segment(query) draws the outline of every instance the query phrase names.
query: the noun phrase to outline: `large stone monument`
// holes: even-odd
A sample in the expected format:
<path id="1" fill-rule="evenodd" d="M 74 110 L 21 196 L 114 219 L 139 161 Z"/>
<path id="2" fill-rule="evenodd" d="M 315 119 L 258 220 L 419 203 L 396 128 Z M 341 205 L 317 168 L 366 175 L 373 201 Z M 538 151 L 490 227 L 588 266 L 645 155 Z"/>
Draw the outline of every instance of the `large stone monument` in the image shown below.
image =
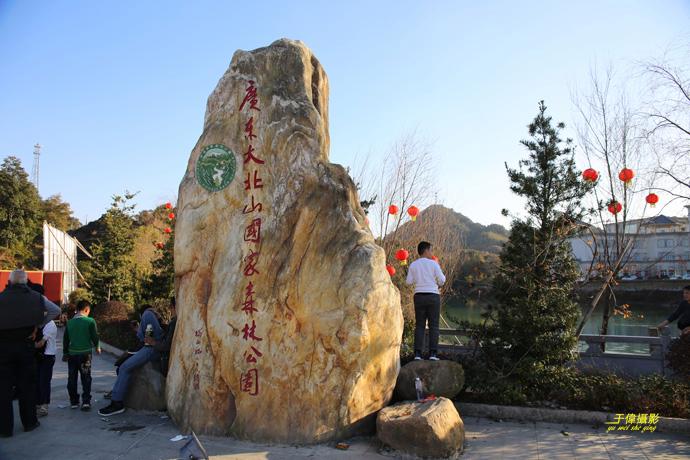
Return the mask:
<path id="1" fill-rule="evenodd" d="M 238 51 L 208 100 L 203 131 L 192 153 L 179 192 L 175 239 L 175 271 L 179 317 L 167 383 L 167 401 L 170 414 L 183 430 L 267 441 L 310 443 L 342 438 L 374 426 L 376 414 L 391 398 L 399 368 L 399 350 L 403 324 L 399 294 L 386 273 L 384 251 L 375 244 L 352 181 L 343 167 L 329 163 L 328 90 L 327 76 L 313 53 L 299 41 L 283 40 L 250 52 Z"/>

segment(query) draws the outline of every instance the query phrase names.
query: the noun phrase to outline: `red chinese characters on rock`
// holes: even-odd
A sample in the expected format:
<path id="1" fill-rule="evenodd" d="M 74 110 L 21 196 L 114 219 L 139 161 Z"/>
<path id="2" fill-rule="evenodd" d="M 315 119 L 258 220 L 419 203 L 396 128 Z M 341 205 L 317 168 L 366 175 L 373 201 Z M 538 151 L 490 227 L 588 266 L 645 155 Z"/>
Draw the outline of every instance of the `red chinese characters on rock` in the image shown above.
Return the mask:
<path id="1" fill-rule="evenodd" d="M 250 249 L 250 253 L 245 259 L 245 263 L 246 263 L 245 267 L 243 271 L 245 277 L 249 277 L 260 273 L 256 267 L 257 263 L 258 265 L 259 252 L 256 252 Z"/>
<path id="2" fill-rule="evenodd" d="M 258 164 L 261 165 L 265 163 L 266 162 L 255 155 L 254 154 L 255 150 L 253 146 L 250 144 L 246 152 L 244 152 L 244 164 L 249 164 L 247 163 L 253 162 Z"/>
<path id="3" fill-rule="evenodd" d="M 250 172 L 247 172 L 247 178 L 244 182 L 245 186 L 245 190 L 259 189 L 263 187 L 263 183 L 262 179 L 258 175 L 258 171 L 254 170 L 253 173 L 253 179 Z"/>
<path id="4" fill-rule="evenodd" d="M 251 345 L 250 350 L 246 351 L 245 352 L 244 356 L 247 363 L 256 363 L 258 357 L 262 357 L 263 355 L 258 349 Z"/>
<path id="5" fill-rule="evenodd" d="M 261 218 L 257 218 L 252 220 L 252 222 L 245 228 L 244 237 L 244 241 L 249 242 L 256 243 L 260 243 L 261 239 Z"/>
<path id="6" fill-rule="evenodd" d="M 195 341 L 195 346 L 193 352 L 194 356 L 203 354 L 203 350 L 201 346 L 201 338 L 203 335 L 203 329 L 198 329 L 194 331 Z M 194 390 L 199 390 L 200 386 L 200 376 L 197 368 L 195 370 L 192 377 L 193 385 Z"/>
<path id="7" fill-rule="evenodd" d="M 255 312 L 259 311 L 255 307 L 255 302 L 253 297 L 255 293 L 253 289 L 253 285 L 250 281 L 246 288 L 245 294 L 245 298 L 242 309 L 243 312 L 252 317 Z"/>
<path id="8" fill-rule="evenodd" d="M 260 111 L 258 92 L 254 80 L 249 80 L 245 92 L 245 96 L 239 107 L 240 112 L 247 108 L 250 116 L 244 124 L 244 137 L 247 141 L 247 147 L 243 155 L 243 163 L 246 169 L 246 178 L 244 185 L 251 203 L 244 206 L 243 214 L 261 213 L 264 205 L 256 198 L 253 192 L 263 188 L 264 184 L 259 169 L 265 162 L 255 147 L 254 141 L 260 137 L 255 125 L 256 120 L 252 111 Z M 263 339 L 258 335 L 257 326 L 254 317 L 259 311 L 255 297 L 254 285 L 252 280 L 248 280 L 241 309 L 248 317 L 242 330 L 242 338 L 249 346 L 244 352 L 243 356 L 245 363 L 252 365 L 258 365 L 263 354 L 258 345 Z M 249 247 L 249 254 L 243 259 L 242 273 L 247 279 L 261 274 L 257 267 L 259 262 L 259 247 L 262 241 L 261 227 L 263 220 L 259 217 L 252 217 L 244 229 L 243 239 Z M 259 395 L 259 369 L 254 367 L 241 373 L 240 382 L 240 390 L 252 396 Z"/>
<path id="9" fill-rule="evenodd" d="M 257 89 L 255 85 L 255 81 L 249 79 L 248 84 L 249 84 L 245 91 L 245 96 L 239 108 L 239 111 L 242 111 L 245 106 L 245 104 L 249 103 L 249 108 L 260 112 L 260 108 L 258 106 L 258 96 Z"/>
<path id="10" fill-rule="evenodd" d="M 245 323 L 245 325 L 242 331 L 243 333 L 243 339 L 245 340 L 262 341 L 263 339 L 257 336 L 256 335 L 256 325 L 254 320 L 252 320 L 251 325 L 251 326 L 247 323 Z"/>
<path id="11" fill-rule="evenodd" d="M 254 212 L 261 212 L 262 210 L 262 203 L 256 203 L 255 205 L 255 199 L 253 195 L 252 194 L 251 201 L 251 208 L 246 204 L 243 210 L 243 214 L 248 214 Z"/>
<path id="12" fill-rule="evenodd" d="M 252 396 L 258 395 L 259 391 L 259 379 L 258 370 L 254 368 L 249 370 L 245 373 L 241 373 L 240 382 L 241 391 L 247 393 Z"/>

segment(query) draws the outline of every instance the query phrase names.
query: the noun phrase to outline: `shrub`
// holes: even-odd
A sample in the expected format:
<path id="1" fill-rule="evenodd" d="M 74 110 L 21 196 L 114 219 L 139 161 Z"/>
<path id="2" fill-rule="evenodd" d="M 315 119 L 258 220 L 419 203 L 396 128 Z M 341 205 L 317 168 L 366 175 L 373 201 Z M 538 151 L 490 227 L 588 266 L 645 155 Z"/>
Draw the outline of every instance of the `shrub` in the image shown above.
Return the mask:
<path id="1" fill-rule="evenodd" d="M 666 356 L 666 359 L 670 368 L 674 371 L 675 375 L 686 381 L 690 381 L 690 334 L 686 334 L 672 341 L 669 348 L 669 351 Z"/>
<path id="2" fill-rule="evenodd" d="M 573 409 L 603 411 L 621 413 L 657 413 L 663 416 L 689 418 L 690 414 L 690 385 L 672 380 L 659 375 L 646 376 L 630 379 L 609 373 L 597 372 L 584 372 L 573 367 L 560 366 L 537 368 L 526 378 L 505 378 L 499 374 L 492 373 L 480 359 L 465 357 L 461 361 L 465 369 L 467 393 L 460 395 L 460 399 L 493 404 L 514 405 L 530 405 L 565 406 Z"/>
<path id="3" fill-rule="evenodd" d="M 96 320 L 97 324 L 102 324 L 125 320 L 129 319 L 132 308 L 128 305 L 124 303 L 116 301 L 107 301 L 99 304 L 93 307 L 91 316 Z"/>

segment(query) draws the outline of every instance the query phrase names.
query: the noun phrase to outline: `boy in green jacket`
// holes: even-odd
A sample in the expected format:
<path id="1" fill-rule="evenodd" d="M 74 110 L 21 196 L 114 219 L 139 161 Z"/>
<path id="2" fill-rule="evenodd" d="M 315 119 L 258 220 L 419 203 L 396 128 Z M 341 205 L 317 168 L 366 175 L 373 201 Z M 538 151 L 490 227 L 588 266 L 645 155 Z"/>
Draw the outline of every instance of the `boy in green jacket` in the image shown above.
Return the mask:
<path id="1" fill-rule="evenodd" d="M 82 392 L 82 411 L 89 411 L 91 407 L 91 372 L 92 348 L 96 348 L 97 354 L 101 353 L 95 319 L 89 317 L 90 311 L 90 305 L 88 301 L 82 300 L 77 305 L 77 314 L 67 322 L 63 338 L 63 355 L 67 357 L 68 367 L 68 383 L 67 387 L 71 403 L 71 409 L 79 409 L 79 395 L 77 387 L 77 374 L 81 376 Z"/>

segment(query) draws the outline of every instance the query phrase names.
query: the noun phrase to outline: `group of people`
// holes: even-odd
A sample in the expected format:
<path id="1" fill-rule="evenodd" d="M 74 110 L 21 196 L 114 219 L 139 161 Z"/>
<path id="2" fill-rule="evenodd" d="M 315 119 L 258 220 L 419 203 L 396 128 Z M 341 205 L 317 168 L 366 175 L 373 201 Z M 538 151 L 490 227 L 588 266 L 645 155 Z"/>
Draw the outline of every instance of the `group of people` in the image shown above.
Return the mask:
<path id="1" fill-rule="evenodd" d="M 51 383 L 57 350 L 58 328 L 55 320 L 61 315 L 61 309 L 42 294 L 42 287 L 30 282 L 25 271 L 17 269 L 10 274 L 7 288 L 0 294 L 0 438 L 13 436 L 14 421 L 13 398 L 18 398 L 20 417 L 25 432 L 31 431 L 40 426 L 39 417 L 47 416 L 51 393 Z M 63 337 L 63 361 L 67 361 L 68 373 L 67 387 L 71 409 L 91 410 L 91 368 L 93 351 L 100 354 L 101 350 L 96 321 L 90 316 L 91 306 L 88 301 L 83 300 L 77 303 L 74 317 L 66 322 Z M 142 346 L 138 351 L 125 353 L 117 362 L 117 379 L 109 395 L 111 402 L 97 412 L 104 417 L 125 412 L 124 402 L 133 371 L 151 361 L 160 360 L 162 372 L 167 372 L 168 359 L 176 324 L 175 314 L 165 330 L 161 325 L 161 319 L 151 305 L 144 305 L 139 310 L 141 317 L 136 334 Z M 78 379 L 81 379 L 81 395 L 78 390 Z M 175 302 L 173 297 L 171 304 L 174 313 Z"/>

